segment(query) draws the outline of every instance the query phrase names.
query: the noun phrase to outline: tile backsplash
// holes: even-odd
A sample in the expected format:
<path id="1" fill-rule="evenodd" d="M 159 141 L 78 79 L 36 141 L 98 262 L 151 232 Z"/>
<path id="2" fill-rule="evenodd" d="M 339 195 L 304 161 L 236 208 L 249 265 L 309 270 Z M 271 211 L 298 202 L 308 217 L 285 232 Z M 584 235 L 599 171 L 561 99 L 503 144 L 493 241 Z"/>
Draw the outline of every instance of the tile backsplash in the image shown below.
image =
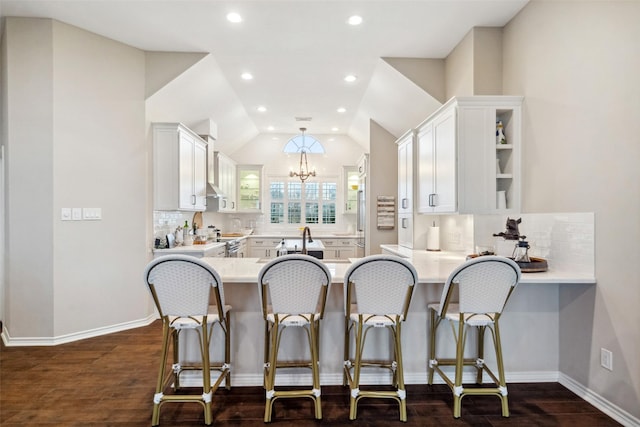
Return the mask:
<path id="1" fill-rule="evenodd" d="M 595 213 L 541 213 L 539 214 L 520 214 L 512 217 L 523 220 L 519 225 L 520 235 L 525 235 L 530 246 L 529 255 L 546 259 L 551 267 L 555 265 L 560 268 L 570 265 L 572 270 L 578 270 L 593 273 L 595 269 Z M 495 246 L 497 238 L 492 235 L 506 230 L 507 215 L 474 215 L 473 240 L 476 245 L 484 245 Z"/>

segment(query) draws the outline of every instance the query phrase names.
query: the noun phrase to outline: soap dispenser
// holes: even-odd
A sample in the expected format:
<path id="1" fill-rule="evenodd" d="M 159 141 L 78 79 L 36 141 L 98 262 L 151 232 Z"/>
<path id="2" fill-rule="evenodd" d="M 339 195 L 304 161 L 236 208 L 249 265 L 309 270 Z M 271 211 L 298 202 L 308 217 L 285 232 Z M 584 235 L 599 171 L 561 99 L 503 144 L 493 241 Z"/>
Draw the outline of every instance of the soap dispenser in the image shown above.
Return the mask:
<path id="1" fill-rule="evenodd" d="M 282 240 L 278 248 L 277 255 L 279 257 L 285 255 L 287 255 L 288 251 L 287 251 L 285 239 L 282 239 Z"/>

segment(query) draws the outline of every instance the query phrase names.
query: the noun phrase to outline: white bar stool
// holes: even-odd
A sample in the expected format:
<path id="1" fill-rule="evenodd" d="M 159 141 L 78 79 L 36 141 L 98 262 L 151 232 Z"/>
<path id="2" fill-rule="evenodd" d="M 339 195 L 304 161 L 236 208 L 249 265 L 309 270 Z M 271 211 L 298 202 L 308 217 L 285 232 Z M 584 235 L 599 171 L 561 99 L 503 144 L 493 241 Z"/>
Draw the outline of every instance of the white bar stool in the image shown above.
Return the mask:
<path id="1" fill-rule="evenodd" d="M 447 279 L 439 303 L 428 304 L 430 316 L 429 339 L 428 383 L 432 385 L 435 371 L 452 390 L 454 399 L 453 414 L 455 418 L 461 417 L 461 399 L 467 395 L 495 395 L 501 399 L 503 417 L 509 417 L 508 396 L 504 372 L 499 326 L 499 320 L 506 303 L 521 278 L 521 268 L 512 259 L 498 256 L 480 256 L 466 262 L 454 270 Z M 438 327 L 446 320 L 450 323 L 456 345 L 455 358 L 440 358 L 436 348 Z M 463 387 L 463 369 L 466 365 L 475 368 L 477 385 L 483 383 L 483 372 L 487 373 L 496 387 Z M 487 329 L 491 332 L 492 340 L 496 357 L 497 377 L 485 362 L 484 351 L 485 333 Z M 477 352 L 475 357 L 464 358 L 465 346 L 469 328 L 476 328 L 478 332 Z M 452 381 L 441 368 L 443 366 L 455 366 L 455 377 Z M 459 292 L 459 303 L 451 302 L 455 291 Z"/>
<path id="2" fill-rule="evenodd" d="M 405 259 L 396 256 L 382 255 L 373 255 L 361 259 L 350 266 L 345 275 L 345 338 L 344 361 L 344 381 L 350 386 L 350 420 L 357 419 L 357 404 L 362 397 L 395 399 L 399 405 L 401 421 L 407 421 L 406 396 L 403 368 L 401 337 L 401 324 L 406 319 L 414 287 L 418 280 L 418 276 L 414 267 Z M 365 339 L 372 328 L 384 328 L 390 332 L 394 344 L 390 360 L 364 359 Z M 392 374 L 392 383 L 396 390 L 360 390 L 362 368 L 387 368 Z M 350 354 L 352 340 L 354 345 L 354 355 Z"/>
<path id="3" fill-rule="evenodd" d="M 168 402 L 197 402 L 203 405 L 205 424 L 210 425 L 212 421 L 211 404 L 213 394 L 224 380 L 226 388 L 230 389 L 230 306 L 225 305 L 222 280 L 216 271 L 207 264 L 197 258 L 183 255 L 167 255 L 155 259 L 148 264 L 144 272 L 144 279 L 152 295 L 162 322 L 163 330 L 162 353 L 153 405 L 152 426 L 159 425 L 160 406 Z M 196 365 L 182 366 L 178 358 L 179 338 L 181 331 L 189 329 L 194 330 L 198 333 L 201 358 L 201 363 Z M 202 372 L 202 395 L 180 394 L 180 376 L 183 372 L 197 370 Z M 219 325 L 224 335 L 224 363 L 212 364 L 210 360 L 210 343 L 215 324 Z M 173 363 L 170 374 L 167 369 L 167 362 L 170 345 L 173 345 Z M 211 371 L 219 371 L 217 379 L 211 386 Z M 173 380 L 173 392 L 169 394 L 164 393 L 171 380 Z M 211 297 L 215 300 L 215 305 L 209 306 Z"/>
<path id="4" fill-rule="evenodd" d="M 258 286 L 265 325 L 265 349 L 264 384 L 266 395 L 264 422 L 271 422 L 274 400 L 281 398 L 307 397 L 314 401 L 315 419 L 322 419 L 320 382 L 319 375 L 319 337 L 320 321 L 323 317 L 332 276 L 326 265 L 311 256 L 292 254 L 276 258 L 265 265 L 261 270 L 258 277 Z M 306 331 L 310 353 L 310 360 L 298 361 L 278 361 L 278 351 L 283 332 L 289 327 L 302 328 Z M 312 371 L 312 388 L 303 390 L 275 390 L 275 378 L 277 368 L 306 368 Z"/>

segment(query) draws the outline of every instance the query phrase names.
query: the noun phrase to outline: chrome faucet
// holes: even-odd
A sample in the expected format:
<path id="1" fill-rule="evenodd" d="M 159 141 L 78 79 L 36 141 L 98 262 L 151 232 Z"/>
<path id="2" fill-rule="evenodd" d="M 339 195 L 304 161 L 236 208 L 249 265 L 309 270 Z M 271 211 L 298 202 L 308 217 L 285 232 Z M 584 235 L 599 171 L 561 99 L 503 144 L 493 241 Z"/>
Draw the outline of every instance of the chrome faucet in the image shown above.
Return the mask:
<path id="1" fill-rule="evenodd" d="M 310 230 L 308 226 L 305 226 L 302 233 L 302 249 L 301 253 L 303 254 L 307 254 L 306 243 L 307 243 L 307 239 L 305 239 L 305 235 L 308 235 L 308 243 L 312 243 L 313 241 L 312 239 Z"/>

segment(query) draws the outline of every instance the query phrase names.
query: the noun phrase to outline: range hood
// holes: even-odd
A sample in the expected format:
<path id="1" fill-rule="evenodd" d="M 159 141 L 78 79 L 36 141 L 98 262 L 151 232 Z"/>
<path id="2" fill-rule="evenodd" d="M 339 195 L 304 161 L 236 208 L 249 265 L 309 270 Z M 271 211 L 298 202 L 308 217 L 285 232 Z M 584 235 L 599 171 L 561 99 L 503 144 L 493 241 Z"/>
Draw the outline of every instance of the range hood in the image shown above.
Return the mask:
<path id="1" fill-rule="evenodd" d="M 217 136 L 217 125 L 212 120 L 208 119 L 193 128 L 206 143 L 207 141 L 207 174 L 206 197 L 217 198 L 224 198 L 226 196 L 219 187 L 215 185 L 215 172 L 214 163 L 215 165 L 214 151 L 213 147 Z"/>
<path id="2" fill-rule="evenodd" d="M 206 196 L 208 197 L 219 198 L 217 197 L 223 198 L 226 196 L 219 187 L 216 186 L 212 184 L 208 181 L 207 183 L 206 190 Z"/>

